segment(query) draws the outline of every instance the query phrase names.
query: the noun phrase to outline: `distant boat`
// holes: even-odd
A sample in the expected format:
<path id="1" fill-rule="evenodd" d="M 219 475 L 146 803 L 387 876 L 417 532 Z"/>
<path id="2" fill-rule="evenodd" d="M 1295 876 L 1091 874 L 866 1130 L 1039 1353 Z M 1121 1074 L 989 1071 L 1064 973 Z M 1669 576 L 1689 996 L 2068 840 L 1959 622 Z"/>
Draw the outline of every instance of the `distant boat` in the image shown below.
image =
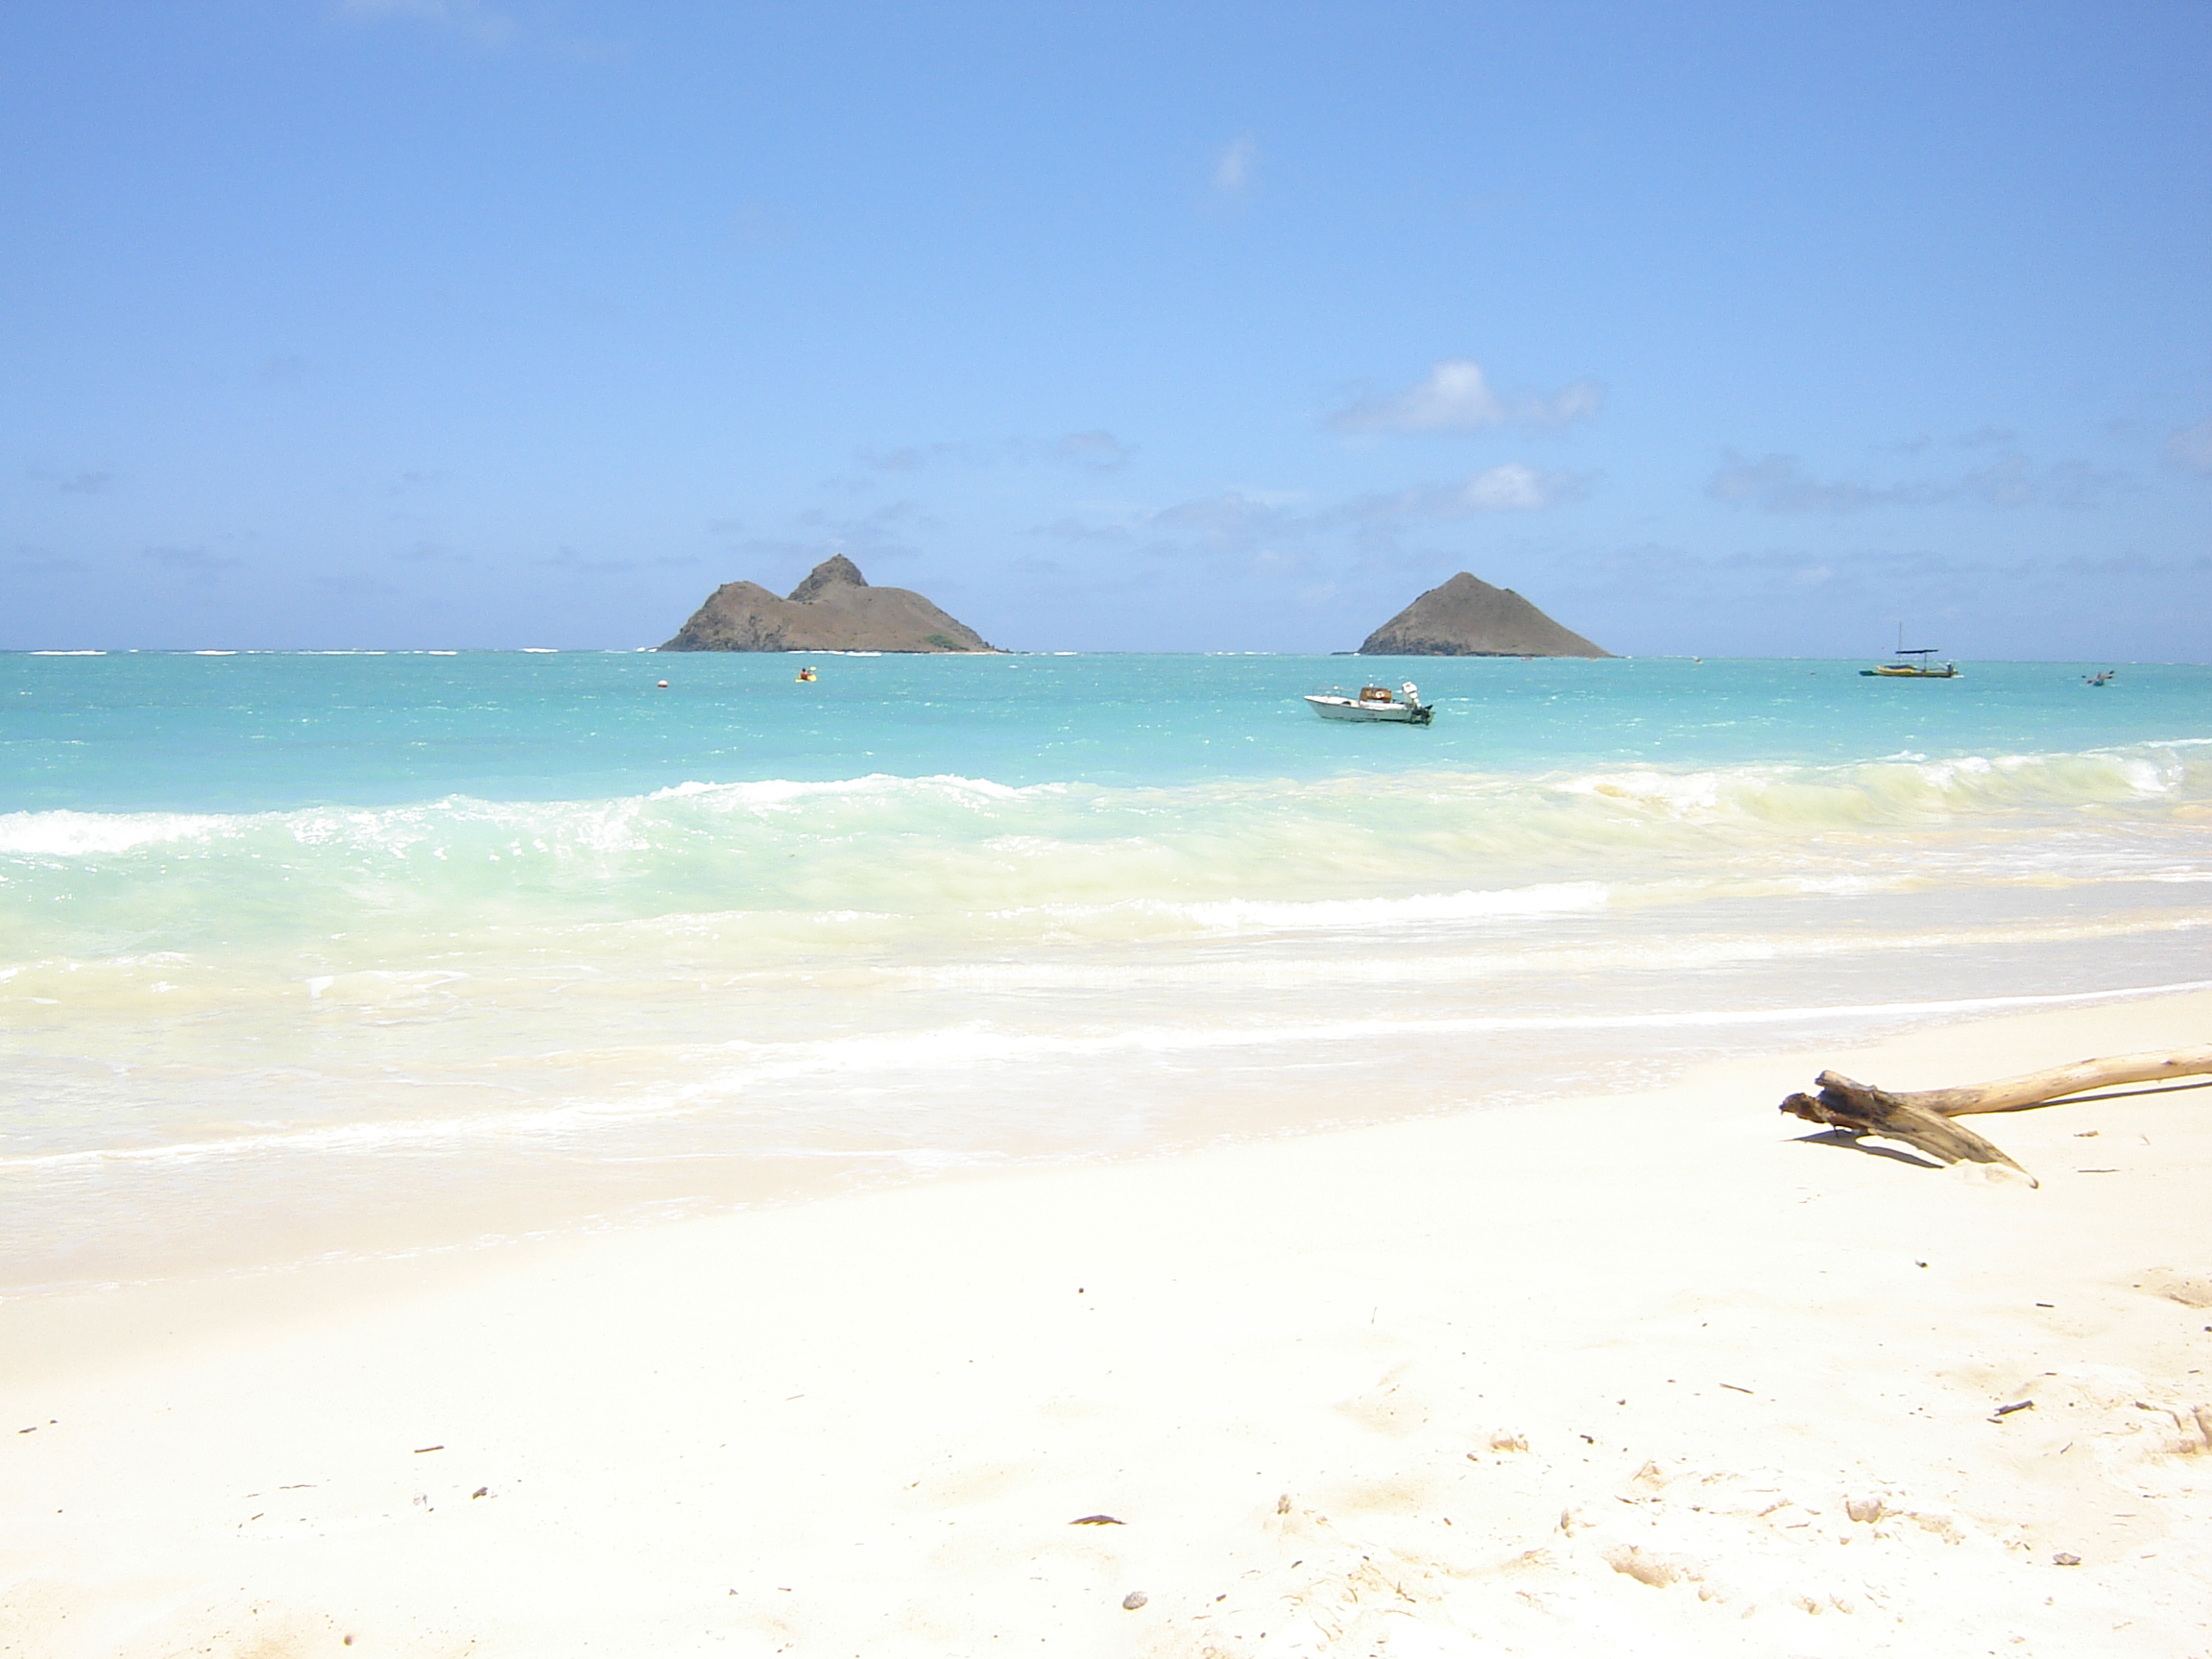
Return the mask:
<path id="1" fill-rule="evenodd" d="M 2093 687 L 2100 687 L 2109 684 L 2116 677 L 2116 670 L 2104 670 L 2090 676 L 2083 676 L 2084 683 Z"/>
<path id="2" fill-rule="evenodd" d="M 1959 671 L 1955 663 L 1948 661 L 1937 667 L 1931 660 L 1939 648 L 1907 648 L 1903 646 L 1904 625 L 1900 623 L 1895 661 L 1861 670 L 1861 677 L 1933 679 L 1947 679 L 1959 677 Z"/>
<path id="3" fill-rule="evenodd" d="M 1402 723 L 1426 726 L 1431 722 L 1434 709 L 1420 702 L 1417 685 L 1406 681 L 1397 694 L 1382 685 L 1364 685 L 1355 697 L 1336 687 L 1308 695 L 1305 699 L 1321 718 L 1333 720 Z"/>

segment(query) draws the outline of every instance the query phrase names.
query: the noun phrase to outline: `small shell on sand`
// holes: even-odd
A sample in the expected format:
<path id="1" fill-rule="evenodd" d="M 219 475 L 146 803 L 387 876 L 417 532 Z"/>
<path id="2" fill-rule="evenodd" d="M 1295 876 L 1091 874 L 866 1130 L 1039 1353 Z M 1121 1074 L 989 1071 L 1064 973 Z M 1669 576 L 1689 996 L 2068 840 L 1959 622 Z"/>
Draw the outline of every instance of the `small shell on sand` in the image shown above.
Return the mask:
<path id="1" fill-rule="evenodd" d="M 1145 1605 L 1148 1599 L 1146 1593 L 1140 1591 L 1131 1591 L 1123 1599 L 1121 1604 L 1124 1610 L 1137 1610 Z"/>

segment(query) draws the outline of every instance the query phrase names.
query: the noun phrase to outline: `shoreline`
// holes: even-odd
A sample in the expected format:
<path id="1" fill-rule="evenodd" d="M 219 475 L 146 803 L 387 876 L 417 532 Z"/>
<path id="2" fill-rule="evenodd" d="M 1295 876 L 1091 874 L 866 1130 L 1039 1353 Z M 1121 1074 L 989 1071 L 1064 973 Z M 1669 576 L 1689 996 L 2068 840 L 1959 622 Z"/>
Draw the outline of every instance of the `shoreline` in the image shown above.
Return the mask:
<path id="1" fill-rule="evenodd" d="M 996 1641 L 1102 1654 L 1630 1652 L 2212 1651 L 2195 1583 L 2212 1575 L 2212 1257 L 2201 1224 L 2212 1128 L 2199 1094 L 2134 1095 L 1977 1120 L 2044 1186 L 1817 1143 L 1774 1105 L 1824 1065 L 1896 1089 L 1983 1080 L 2093 1054 L 2181 1046 L 2212 1026 L 2212 992 L 1952 1023 L 1851 1047 L 1714 1063 L 1649 1094 L 1511 1105 L 1096 1164 L 1016 1168 L 507 1249 L 0 1303 L 0 1455 L 9 1458 L 0 1654 L 88 1654 L 973 1652 Z"/>
<path id="2" fill-rule="evenodd" d="M 1671 1089 L 1701 1069 L 1760 1062 L 1766 1055 L 1706 1039 L 1688 1052 L 1674 1046 L 1692 1033 L 1755 1033 L 1767 1026 L 1796 1028 L 1773 1034 L 1811 1041 L 1812 1028 L 1833 1022 L 1836 1046 L 1858 1047 L 2006 1014 L 2123 1006 L 2212 990 L 2212 978 L 2092 990 L 1821 1006 L 1505 1017 L 1478 1015 L 1424 1021 L 1417 1034 L 1424 1042 L 1471 1041 L 1502 1032 L 1577 1044 L 1578 1079 L 1547 1089 L 1517 1073 L 1478 1099 L 1453 1089 L 1386 1117 L 1306 1108 L 1285 1115 L 1280 1100 L 1225 1111 L 1208 1127 L 1187 1122 L 1182 1133 L 1078 1150 L 1067 1146 L 981 1150 L 940 1162 L 928 1148 L 895 1147 L 817 1155 L 803 1181 L 789 1153 L 721 1153 L 729 1166 L 710 1181 L 688 1169 L 650 1191 L 625 1192 L 603 1175 L 597 1192 L 572 1175 L 564 1184 L 538 1166 L 483 1161 L 492 1191 L 472 1197 L 449 1175 L 441 1179 L 456 1195 L 431 1206 L 419 1190 L 386 1201 L 377 1220 L 336 1224 L 326 1197 L 312 1233 L 295 1223 L 279 1237 L 265 1212 L 232 1213 L 231 1223 L 254 1241 L 233 1246 L 229 1258 L 170 1256 L 162 1272 L 136 1271 L 95 1278 L 0 1281 L 0 1305 L 80 1296 L 218 1292 L 224 1282 L 245 1286 L 310 1273 L 374 1275 L 377 1263 L 444 1259 L 459 1263 L 691 1221 L 786 1209 L 918 1185 L 1104 1166 L 1516 1107 L 1532 1110 L 1618 1094 L 1630 1065 L 1618 1051 L 1597 1058 L 1594 1045 L 1639 1032 L 1660 1047 L 1641 1063 L 1650 1071 L 1639 1093 Z M 1300 1034 L 1353 1050 L 1387 1042 L 1371 1021 L 1347 1021 Z M 1245 1032 L 1208 1047 L 1263 1047 L 1275 1034 Z M 72 1152 L 50 1162 L 95 1165 L 103 1155 Z M 317 1172 L 295 1170 L 294 1185 L 307 1186 Z M 146 1156 L 134 1148 L 117 1161 L 127 1165 Z"/>

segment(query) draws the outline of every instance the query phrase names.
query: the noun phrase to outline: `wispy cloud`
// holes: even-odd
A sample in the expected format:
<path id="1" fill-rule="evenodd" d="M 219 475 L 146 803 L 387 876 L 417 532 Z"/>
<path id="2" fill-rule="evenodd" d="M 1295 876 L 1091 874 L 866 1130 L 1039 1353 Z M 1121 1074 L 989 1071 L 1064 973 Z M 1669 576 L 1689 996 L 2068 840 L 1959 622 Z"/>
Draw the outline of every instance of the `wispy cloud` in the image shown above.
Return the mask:
<path id="1" fill-rule="evenodd" d="M 1236 488 L 1153 509 L 1131 506 L 1105 508 L 1039 526 L 1037 532 L 1064 542 L 1133 544 L 1145 551 L 1168 556 L 1195 545 L 1219 553 L 1284 558 L 1284 549 L 1320 546 L 1346 537 L 1372 555 L 1386 556 L 1406 530 L 1417 524 L 1461 520 L 1487 515 L 1538 512 L 1586 495 L 1590 480 L 1580 475 L 1510 462 L 1474 471 L 1456 482 L 1424 485 L 1331 503 L 1313 503 L 1302 493 Z"/>
<path id="2" fill-rule="evenodd" d="M 1755 461 L 1732 455 L 1708 482 L 1706 493 L 1711 498 L 1769 513 L 1839 516 L 1880 507 L 1917 507 L 1960 504 L 2004 508 L 2041 505 L 2079 509 L 2095 506 L 2105 494 L 2128 485 L 2126 475 L 2099 469 L 2080 460 L 2040 464 L 2015 453 L 1958 476 L 1882 483 L 1821 479 L 1808 473 L 1796 456 L 1773 454 Z"/>
<path id="3" fill-rule="evenodd" d="M 1348 509 L 1352 516 L 1368 520 L 1407 517 L 1455 519 L 1490 513 L 1541 511 L 1579 497 L 1587 493 L 1587 480 L 1575 473 L 1536 469 L 1516 461 L 1475 471 L 1459 483 L 1442 486 L 1424 486 L 1398 493 L 1363 498 Z"/>
<path id="4" fill-rule="evenodd" d="M 475 0 L 339 0 L 339 12 L 359 21 L 409 19 L 445 27 L 487 46 L 505 46 L 515 37 L 518 26 L 515 18 Z"/>
<path id="5" fill-rule="evenodd" d="M 1601 556 L 1596 567 L 1612 583 L 1663 581 L 1684 591 L 1695 591 L 1700 577 L 1726 577 L 1739 585 L 1746 580 L 1775 594 L 1815 589 L 1834 595 L 1870 595 L 1892 603 L 1900 592 L 1933 595 L 1939 592 L 1969 599 L 1985 596 L 1990 581 L 2052 581 L 2092 576 L 2111 578 L 2191 575 L 2212 570 L 2212 555 L 2190 554 L 2163 557 L 2139 553 L 2095 556 L 1978 558 L 1950 549 L 1887 549 L 1865 546 L 1819 551 L 1786 548 L 1700 555 L 1675 547 L 1643 544 Z"/>
<path id="6" fill-rule="evenodd" d="M 863 447 L 855 452 L 855 458 L 862 467 L 880 472 L 910 472 L 944 464 L 984 464 L 993 458 L 986 447 L 964 443 L 940 442 L 926 445 L 902 446 L 889 449 L 875 446 Z"/>
<path id="7" fill-rule="evenodd" d="M 759 564 L 779 565 L 801 573 L 835 554 L 847 555 L 867 567 L 883 561 L 914 560 L 922 551 L 908 538 L 915 533 L 929 534 L 944 529 L 943 522 L 911 498 L 890 501 L 858 516 L 809 509 L 788 520 L 793 534 L 747 536 L 726 543 L 722 554 L 756 565 L 737 572 L 777 587 L 762 574 Z"/>
<path id="8" fill-rule="evenodd" d="M 1300 528 L 1310 516 L 1295 513 L 1288 497 L 1232 489 L 1210 496 L 1194 498 L 1150 513 L 1149 524 L 1164 529 L 1192 531 L 1216 540 L 1241 541 L 1254 533 Z"/>
<path id="9" fill-rule="evenodd" d="M 854 452 L 859 465 L 877 472 L 913 472 L 942 466 L 1020 466 L 1042 462 L 1060 463 L 1094 471 L 1114 470 L 1127 464 L 1138 450 L 1109 431 L 1094 428 L 1047 439 L 1016 437 L 994 443 L 946 441 L 889 448 L 870 447 Z"/>
<path id="10" fill-rule="evenodd" d="M 624 40 L 575 34 L 564 15 L 578 9 L 549 0 L 516 0 L 510 5 L 493 4 L 492 0 L 328 0 L 335 14 L 360 25 L 411 24 L 488 51 L 503 51 L 511 47 L 547 53 L 584 63 L 603 63 L 626 58 L 631 48 Z M 623 8 L 602 8 L 604 15 L 620 15 Z"/>
<path id="11" fill-rule="evenodd" d="M 1053 444 L 1052 450 L 1057 459 L 1090 470 L 1106 471 L 1117 469 L 1127 464 L 1136 452 L 1134 447 L 1102 428 L 1066 434 Z"/>
<path id="12" fill-rule="evenodd" d="M 1031 533 L 1071 542 L 1127 543 L 1136 533 L 1128 523 L 1112 519 L 1091 518 L 1070 515 L 1033 528 Z"/>
<path id="13" fill-rule="evenodd" d="M 255 378 L 264 385 L 290 386 L 301 384 L 319 373 L 319 366 L 304 356 L 294 353 L 271 354 L 255 371 Z"/>
<path id="14" fill-rule="evenodd" d="M 1241 198 L 1253 184 L 1261 159 L 1261 152 L 1256 140 L 1247 134 L 1238 136 L 1224 149 L 1216 158 L 1213 171 L 1213 185 L 1219 195 L 1231 198 Z"/>
<path id="15" fill-rule="evenodd" d="M 211 553 L 202 547 L 149 547 L 141 551 L 140 558 L 170 570 L 204 581 L 214 580 L 225 570 L 238 566 L 242 562 L 234 557 Z"/>
<path id="16" fill-rule="evenodd" d="M 349 574 L 319 574 L 309 578 L 309 586 L 320 592 L 341 598 L 381 598 L 393 596 L 401 590 L 392 584 L 373 575 L 353 573 Z"/>
<path id="17" fill-rule="evenodd" d="M 2162 447 L 2163 453 L 2169 463 L 2184 470 L 2202 475 L 2212 475 L 2212 418 L 2170 433 Z"/>
<path id="18" fill-rule="evenodd" d="M 27 469 L 25 476 L 35 483 L 49 485 L 59 493 L 68 494 L 104 494 L 116 481 L 114 474 L 105 471 L 85 471 L 65 475 L 40 469 Z"/>
<path id="19" fill-rule="evenodd" d="M 1713 499 L 1756 507 L 1767 513 L 1844 514 L 1878 505 L 1921 503 L 1923 486 L 1876 487 L 1854 482 L 1822 482 L 1809 477 L 1795 456 L 1770 455 L 1755 462 L 1733 456 L 1708 482 L 1706 493 Z"/>
<path id="20" fill-rule="evenodd" d="M 0 564 L 4 564 L 9 573 L 16 577 L 67 575 L 87 569 L 86 563 L 77 556 L 55 554 L 42 547 L 22 545 L 0 552 Z"/>
<path id="21" fill-rule="evenodd" d="M 1551 396 L 1527 392 L 1502 396 L 1492 387 L 1481 365 L 1473 359 L 1455 358 L 1438 361 L 1421 382 L 1398 392 L 1363 397 L 1332 414 L 1327 423 L 1337 431 L 1402 433 L 1480 430 L 1515 423 L 1555 428 L 1596 417 L 1602 404 L 1602 389 L 1594 382 L 1577 379 Z"/>
<path id="22" fill-rule="evenodd" d="M 759 251 L 790 247 L 798 238 L 793 222 L 760 203 L 749 202 L 738 204 L 727 221 L 729 231 L 741 244 Z"/>
<path id="23" fill-rule="evenodd" d="M 563 545 L 553 555 L 536 558 L 529 562 L 535 565 L 579 575 L 591 575 L 626 573 L 647 568 L 663 567 L 674 568 L 697 565 L 700 561 L 697 555 L 664 555 L 646 560 L 616 558 L 592 558 Z"/>

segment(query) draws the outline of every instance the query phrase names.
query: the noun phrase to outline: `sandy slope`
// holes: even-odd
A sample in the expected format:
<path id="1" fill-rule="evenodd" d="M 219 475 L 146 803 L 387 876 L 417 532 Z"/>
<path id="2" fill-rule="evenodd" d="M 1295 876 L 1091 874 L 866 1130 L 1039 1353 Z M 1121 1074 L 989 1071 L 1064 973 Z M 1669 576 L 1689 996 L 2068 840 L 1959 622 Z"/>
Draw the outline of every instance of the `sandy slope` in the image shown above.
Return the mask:
<path id="1" fill-rule="evenodd" d="M 2212 1093 L 2171 1093 L 1981 1120 L 2043 1188 L 1815 1143 L 1772 1106 L 1822 1063 L 1906 1088 L 2204 1038 L 2212 996 L 1958 1026 L 1863 1050 L 1728 1065 L 1654 1094 L 1489 1112 L 1101 1166 L 974 1179 L 581 1241 L 0 1307 L 1 1427 L 0 1493 L 0 1652 L 24 1655 L 557 1654 L 2212 1654 Z"/>

